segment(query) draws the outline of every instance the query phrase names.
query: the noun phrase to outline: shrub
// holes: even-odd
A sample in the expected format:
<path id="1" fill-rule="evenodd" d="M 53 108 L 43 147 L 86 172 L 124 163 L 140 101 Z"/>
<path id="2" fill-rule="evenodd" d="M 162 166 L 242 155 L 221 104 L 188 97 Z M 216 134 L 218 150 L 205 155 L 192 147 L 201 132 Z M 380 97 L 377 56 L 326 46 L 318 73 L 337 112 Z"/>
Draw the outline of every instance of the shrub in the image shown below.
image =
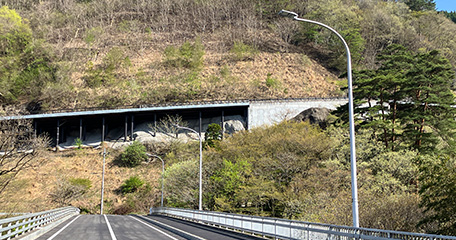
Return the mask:
<path id="1" fill-rule="evenodd" d="M 147 159 L 146 150 L 145 146 L 140 143 L 136 141 L 131 144 L 133 145 L 128 146 L 125 150 L 120 156 L 119 163 L 119 165 L 127 167 L 135 167 L 141 164 L 141 162 L 146 161 Z"/>
<path id="2" fill-rule="evenodd" d="M 233 60 L 238 61 L 252 60 L 258 53 L 258 51 L 257 49 L 253 47 L 248 45 L 241 42 L 235 42 L 231 50 L 230 51 L 232 55 Z"/>
<path id="3" fill-rule="evenodd" d="M 186 42 L 179 48 L 171 46 L 166 48 L 164 54 L 165 59 L 165 63 L 169 66 L 180 68 L 181 67 L 197 70 L 203 66 L 204 47 L 202 44 L 200 39 L 196 39 L 196 40 L 192 45 L 190 42 Z"/>
<path id="4" fill-rule="evenodd" d="M 96 66 L 92 61 L 88 61 L 84 76 L 83 78 L 86 83 L 88 87 L 93 88 L 98 87 L 103 85 L 114 84 L 118 77 L 116 73 L 120 70 L 131 66 L 131 62 L 128 56 L 124 54 L 123 50 L 117 47 L 113 47 L 106 55 L 103 59 L 102 64 Z"/>
<path id="5" fill-rule="evenodd" d="M 57 203 L 62 206 L 69 205 L 71 201 L 76 200 L 81 197 L 85 195 L 91 187 L 91 182 L 89 179 L 81 178 L 70 178 L 70 179 L 59 181 L 56 188 L 50 195 L 52 201 Z"/>
<path id="6" fill-rule="evenodd" d="M 79 138 L 76 138 L 75 141 L 75 143 L 74 143 L 77 148 L 77 149 L 81 149 L 83 145 L 83 141 Z"/>
<path id="7" fill-rule="evenodd" d="M 271 73 L 268 73 L 267 75 L 266 82 L 266 86 L 269 88 L 276 88 L 280 86 L 280 81 L 277 79 L 273 77 Z"/>
<path id="8" fill-rule="evenodd" d="M 137 191 L 144 185 L 144 181 L 139 178 L 140 177 L 134 176 L 128 179 L 121 185 L 120 189 L 122 193 L 123 194 L 132 193 Z"/>

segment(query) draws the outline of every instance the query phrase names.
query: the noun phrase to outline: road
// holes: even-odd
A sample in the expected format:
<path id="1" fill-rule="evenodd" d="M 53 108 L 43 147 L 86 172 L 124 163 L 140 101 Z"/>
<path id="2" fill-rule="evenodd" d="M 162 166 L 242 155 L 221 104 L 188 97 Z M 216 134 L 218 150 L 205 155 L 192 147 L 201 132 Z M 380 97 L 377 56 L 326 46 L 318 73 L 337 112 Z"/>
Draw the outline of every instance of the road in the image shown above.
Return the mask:
<path id="1" fill-rule="evenodd" d="M 196 239 L 203 240 L 205 239 L 210 240 L 214 239 L 219 240 L 237 239 L 240 240 L 258 240 L 263 238 L 238 233 L 222 229 L 162 216 L 145 216 L 128 215 L 77 215 L 59 225 L 38 239 L 43 240 L 75 240 L 79 239 L 90 240 L 140 240 L 145 239 L 170 240 Z"/>

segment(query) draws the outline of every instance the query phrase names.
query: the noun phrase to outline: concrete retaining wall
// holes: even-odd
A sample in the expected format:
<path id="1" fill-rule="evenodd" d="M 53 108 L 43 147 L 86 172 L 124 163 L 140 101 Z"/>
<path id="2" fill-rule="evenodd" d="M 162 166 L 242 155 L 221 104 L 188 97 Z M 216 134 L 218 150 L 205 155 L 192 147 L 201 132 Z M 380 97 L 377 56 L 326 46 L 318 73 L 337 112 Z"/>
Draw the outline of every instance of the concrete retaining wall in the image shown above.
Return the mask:
<path id="1" fill-rule="evenodd" d="M 303 111 L 310 108 L 326 108 L 334 110 L 339 106 L 347 103 L 349 99 L 336 99 L 315 99 L 313 100 L 309 99 L 270 101 L 254 101 L 250 102 L 248 117 L 248 128 L 250 129 L 261 126 L 266 125 L 272 125 L 281 121 L 290 119 L 294 117 Z"/>

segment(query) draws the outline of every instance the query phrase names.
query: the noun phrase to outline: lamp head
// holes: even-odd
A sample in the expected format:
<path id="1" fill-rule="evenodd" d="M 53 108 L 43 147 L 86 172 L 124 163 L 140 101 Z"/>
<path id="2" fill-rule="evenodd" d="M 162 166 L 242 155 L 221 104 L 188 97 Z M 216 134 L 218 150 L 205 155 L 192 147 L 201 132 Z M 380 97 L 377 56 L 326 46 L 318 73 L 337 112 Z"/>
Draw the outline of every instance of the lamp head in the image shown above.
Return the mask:
<path id="1" fill-rule="evenodd" d="M 298 14 L 297 13 L 285 10 L 281 10 L 278 14 L 283 17 L 293 18 L 293 19 L 298 17 Z"/>

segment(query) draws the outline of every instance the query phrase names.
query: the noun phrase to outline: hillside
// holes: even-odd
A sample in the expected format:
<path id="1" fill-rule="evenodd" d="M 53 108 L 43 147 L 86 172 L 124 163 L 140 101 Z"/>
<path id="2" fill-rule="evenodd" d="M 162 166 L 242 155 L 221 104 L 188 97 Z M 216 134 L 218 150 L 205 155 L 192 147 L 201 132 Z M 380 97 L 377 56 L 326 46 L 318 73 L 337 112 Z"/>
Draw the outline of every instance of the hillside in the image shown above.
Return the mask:
<path id="1" fill-rule="evenodd" d="M 377 1 L 329 0 L 326 4 L 316 0 L 302 1 L 243 1 L 233 0 L 221 2 L 214 1 L 170 0 L 161 2 L 106 0 L 65 0 L 61 1 L 3 1 L 3 13 L 0 21 L 5 23 L 0 31 L 7 37 L 2 39 L 2 46 L 7 46 L 1 57 L 5 67 L 1 69 L 2 104 L 26 106 L 28 111 L 37 112 L 53 109 L 67 109 L 91 107 L 119 107 L 125 105 L 133 105 L 206 100 L 290 98 L 338 96 L 345 95 L 339 89 L 346 81 L 336 77 L 344 73 L 346 65 L 343 46 L 329 31 L 278 17 L 277 12 L 284 7 L 293 10 L 308 18 L 323 22 L 337 29 L 346 39 L 351 49 L 354 67 L 371 69 L 377 66 L 375 57 L 391 43 L 402 44 L 413 51 L 438 49 L 454 65 L 456 61 L 455 24 L 442 13 L 394 1 Z"/>
<path id="2" fill-rule="evenodd" d="M 84 211 L 96 214 L 100 212 L 101 187 L 102 169 L 102 157 L 101 150 L 86 149 L 82 150 L 67 151 L 62 153 L 49 153 L 40 165 L 22 172 L 18 175 L 16 179 L 0 196 L 0 208 L 2 212 L 35 212 L 47 210 L 71 204 L 80 208 Z M 134 209 L 142 213 L 146 213 L 149 207 L 157 204 L 157 200 L 160 194 L 158 186 L 159 182 L 161 163 L 154 162 L 142 165 L 134 169 L 119 167 L 112 163 L 113 159 L 117 156 L 118 152 L 110 149 L 106 159 L 105 188 L 104 196 L 105 200 L 104 208 L 107 213 L 126 213 L 122 210 L 122 206 L 128 197 L 120 193 L 120 187 L 124 181 L 133 176 L 140 176 L 141 179 L 152 187 L 146 198 L 137 199 L 141 203 Z M 69 198 L 69 196 L 62 197 L 62 193 L 58 189 L 69 186 L 68 183 L 70 179 L 88 179 L 91 185 L 87 192 L 81 197 Z M 64 204 L 58 201 L 68 198 Z M 60 196 L 56 199 L 53 195 Z M 78 195 L 73 192 L 74 196 Z"/>

